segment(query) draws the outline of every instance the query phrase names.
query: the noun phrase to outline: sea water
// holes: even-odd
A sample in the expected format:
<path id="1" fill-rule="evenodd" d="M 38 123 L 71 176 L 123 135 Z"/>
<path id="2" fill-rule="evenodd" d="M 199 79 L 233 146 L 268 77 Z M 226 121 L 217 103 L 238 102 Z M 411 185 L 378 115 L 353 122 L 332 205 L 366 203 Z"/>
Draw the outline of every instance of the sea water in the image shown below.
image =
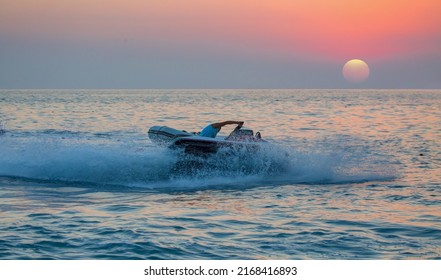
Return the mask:
<path id="1" fill-rule="evenodd" d="M 0 259 L 441 259 L 441 90 L 0 90 Z M 146 133 L 151 126 L 160 125 L 197 132 L 207 124 L 226 120 L 245 121 L 245 126 L 260 132 L 268 143 L 258 151 L 222 150 L 207 158 L 196 158 L 153 144 Z M 226 135 L 234 126 L 222 128 L 221 134 Z M 187 164 L 198 160 L 198 165 Z"/>

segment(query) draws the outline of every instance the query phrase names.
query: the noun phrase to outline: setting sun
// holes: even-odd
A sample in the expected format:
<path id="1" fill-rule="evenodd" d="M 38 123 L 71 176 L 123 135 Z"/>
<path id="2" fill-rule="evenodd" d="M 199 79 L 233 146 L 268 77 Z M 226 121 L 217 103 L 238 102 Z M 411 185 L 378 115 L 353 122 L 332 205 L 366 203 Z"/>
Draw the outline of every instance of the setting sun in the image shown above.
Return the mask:
<path id="1" fill-rule="evenodd" d="M 345 79 L 350 82 L 353 83 L 361 83 L 365 81 L 366 81 L 369 76 L 370 72 L 368 64 L 362 60 L 358 59 L 353 59 L 347 62 L 346 62 L 343 68 L 342 73 Z"/>

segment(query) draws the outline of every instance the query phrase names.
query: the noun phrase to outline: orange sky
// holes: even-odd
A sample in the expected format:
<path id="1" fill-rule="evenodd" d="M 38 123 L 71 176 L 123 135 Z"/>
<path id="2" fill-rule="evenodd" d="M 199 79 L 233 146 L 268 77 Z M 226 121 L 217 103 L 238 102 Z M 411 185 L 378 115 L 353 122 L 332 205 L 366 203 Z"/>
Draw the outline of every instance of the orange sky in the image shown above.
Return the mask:
<path id="1" fill-rule="evenodd" d="M 101 0 L 0 0 L 0 29 L 2 33 L 13 34 L 24 37 L 54 39 L 71 41 L 80 40 L 90 41 L 121 37 L 132 38 L 145 43 L 153 40 L 179 42 L 205 42 L 209 45 L 229 45 L 233 47 L 261 51 L 267 50 L 297 53 L 306 53 L 330 59 L 360 55 L 375 58 L 389 55 L 422 51 L 429 52 L 438 50 L 441 32 L 441 1 L 435 0 L 413 1 L 409 0 L 360 0 L 356 1 L 344 0 L 306 0 L 302 1 L 282 0 L 265 1 L 245 0 L 131 0 L 123 1 Z"/>
<path id="2" fill-rule="evenodd" d="M 270 1 L 248 0 L 134 0 L 119 1 L 109 0 L 0 0 L 0 40 L 15 40 L 29 42 L 45 42 L 106 48 L 125 43 L 126 47 L 139 50 L 145 48 L 186 52 L 204 52 L 219 56 L 228 55 L 255 57 L 270 57 L 284 60 L 309 59 L 343 64 L 347 59 L 358 58 L 376 61 L 408 57 L 438 55 L 441 48 L 441 0 L 435 0 L 296 0 L 274 0 Z"/>

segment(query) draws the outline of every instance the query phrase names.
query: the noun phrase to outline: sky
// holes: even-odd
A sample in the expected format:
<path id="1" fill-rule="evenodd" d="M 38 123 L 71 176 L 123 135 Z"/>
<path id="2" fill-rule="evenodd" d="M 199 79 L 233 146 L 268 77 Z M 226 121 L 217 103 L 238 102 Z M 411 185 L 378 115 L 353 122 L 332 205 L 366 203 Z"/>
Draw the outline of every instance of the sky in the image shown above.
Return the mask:
<path id="1" fill-rule="evenodd" d="M 441 0 L 201 0 L 0 0 L 0 88 L 441 88 Z M 366 81 L 356 84 L 346 81 L 342 74 L 343 65 L 350 59 L 361 59 L 369 65 L 370 75 Z"/>

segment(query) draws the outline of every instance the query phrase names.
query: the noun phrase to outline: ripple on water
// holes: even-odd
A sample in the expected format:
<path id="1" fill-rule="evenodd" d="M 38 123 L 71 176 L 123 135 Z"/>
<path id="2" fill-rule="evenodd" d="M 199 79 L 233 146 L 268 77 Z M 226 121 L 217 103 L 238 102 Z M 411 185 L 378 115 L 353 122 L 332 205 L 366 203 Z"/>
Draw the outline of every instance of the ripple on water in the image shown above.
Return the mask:
<path id="1" fill-rule="evenodd" d="M 145 208 L 142 206 L 124 205 L 109 205 L 111 206 L 106 206 L 101 208 L 101 210 L 108 212 L 115 213 L 119 213 L 134 212 Z"/>
<path id="2" fill-rule="evenodd" d="M 0 259 L 437 259 L 441 258 L 440 174 L 440 92 L 394 91 L 287 90 L 281 91 L 204 91 L 54 91 L 0 92 L 2 101 L 0 116 Z M 214 168 L 196 175 L 177 177 L 169 171 L 177 156 L 153 145 L 146 135 L 149 126 L 161 124 L 193 131 L 199 130 L 203 124 L 238 114 L 246 120 L 250 127 L 261 130 L 266 139 L 277 144 L 280 149 L 272 150 L 262 156 L 253 155 L 245 169 L 258 175 L 244 178 L 242 156 L 233 161 L 227 160 L 223 169 L 213 177 Z"/>

